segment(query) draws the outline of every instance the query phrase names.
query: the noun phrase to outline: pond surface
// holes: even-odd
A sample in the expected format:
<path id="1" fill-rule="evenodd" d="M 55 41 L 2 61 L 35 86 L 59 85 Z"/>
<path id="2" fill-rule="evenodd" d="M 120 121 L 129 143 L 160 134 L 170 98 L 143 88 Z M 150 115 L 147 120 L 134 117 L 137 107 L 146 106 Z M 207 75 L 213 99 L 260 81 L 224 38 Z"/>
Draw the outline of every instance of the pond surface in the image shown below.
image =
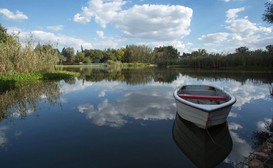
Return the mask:
<path id="1" fill-rule="evenodd" d="M 216 162 L 221 163 L 216 167 L 231 167 L 240 162 L 261 143 L 257 135 L 263 132 L 268 132 L 267 128 L 273 115 L 273 98 L 269 93 L 269 84 L 273 82 L 273 74 L 267 73 L 250 73 L 238 72 L 234 73 L 186 71 L 180 70 L 141 69 L 121 70 L 91 69 L 73 69 L 82 73 L 81 77 L 73 80 L 44 82 L 25 86 L 12 90 L 0 95 L 0 166 L 9 168 L 18 167 L 22 168 L 41 167 L 84 167 L 107 168 L 134 167 L 138 168 L 153 167 L 205 167 L 211 163 Z M 238 101 L 233 105 L 226 123 L 212 130 L 204 131 L 198 129 L 192 124 L 176 116 L 176 107 L 172 92 L 182 84 L 210 84 L 218 86 L 234 95 Z M 225 137 L 226 141 L 217 141 L 217 137 Z"/>

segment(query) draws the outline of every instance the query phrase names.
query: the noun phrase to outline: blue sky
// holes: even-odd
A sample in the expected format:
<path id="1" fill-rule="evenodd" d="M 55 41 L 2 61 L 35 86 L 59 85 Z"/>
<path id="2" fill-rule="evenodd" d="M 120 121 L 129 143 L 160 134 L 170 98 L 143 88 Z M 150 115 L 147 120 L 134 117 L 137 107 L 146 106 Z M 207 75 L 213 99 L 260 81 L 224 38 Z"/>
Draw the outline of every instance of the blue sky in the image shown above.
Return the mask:
<path id="1" fill-rule="evenodd" d="M 205 49 L 209 52 L 217 52 L 221 53 L 232 52 L 238 47 L 245 46 L 252 50 L 259 49 L 265 49 L 266 45 L 273 44 L 273 24 L 266 23 L 261 20 L 265 9 L 264 4 L 271 0 L 131 0 L 129 1 L 123 0 L 45 0 L 0 0 L 0 23 L 7 29 L 9 33 L 14 33 L 18 35 L 23 44 L 30 39 L 35 42 L 46 43 L 50 42 L 60 49 L 64 47 L 73 47 L 78 51 L 81 45 L 86 49 L 120 48 L 130 44 L 145 45 L 152 47 L 172 45 L 181 52 L 190 52 L 199 49 Z"/>

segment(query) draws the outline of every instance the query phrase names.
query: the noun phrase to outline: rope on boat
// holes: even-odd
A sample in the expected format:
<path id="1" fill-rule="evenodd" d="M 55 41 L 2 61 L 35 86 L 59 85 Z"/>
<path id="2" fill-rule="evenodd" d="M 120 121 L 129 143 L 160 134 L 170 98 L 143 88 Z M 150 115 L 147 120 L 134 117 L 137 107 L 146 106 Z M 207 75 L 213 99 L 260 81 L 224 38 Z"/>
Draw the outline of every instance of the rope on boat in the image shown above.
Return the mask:
<path id="1" fill-rule="evenodd" d="M 215 145 L 219 146 L 221 146 L 217 144 L 214 140 L 210 133 L 209 132 L 207 127 L 206 130 L 206 131 L 212 141 Z"/>

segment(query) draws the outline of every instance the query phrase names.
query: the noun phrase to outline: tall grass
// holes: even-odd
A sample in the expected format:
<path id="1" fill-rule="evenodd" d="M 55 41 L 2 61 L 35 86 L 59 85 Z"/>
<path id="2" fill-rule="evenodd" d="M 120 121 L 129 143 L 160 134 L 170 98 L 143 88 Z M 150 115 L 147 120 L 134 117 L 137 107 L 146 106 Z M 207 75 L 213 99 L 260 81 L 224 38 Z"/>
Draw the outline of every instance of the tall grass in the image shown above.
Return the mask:
<path id="1" fill-rule="evenodd" d="M 49 71 L 54 69 L 54 65 L 56 65 L 59 60 L 59 53 L 53 48 L 51 44 L 40 45 L 35 47 L 33 43 L 29 42 L 25 45 L 24 46 L 19 43 L 15 36 L 14 37 L 8 38 L 4 43 L 0 43 L 0 74 L 23 73 L 27 73 L 41 71 Z"/>

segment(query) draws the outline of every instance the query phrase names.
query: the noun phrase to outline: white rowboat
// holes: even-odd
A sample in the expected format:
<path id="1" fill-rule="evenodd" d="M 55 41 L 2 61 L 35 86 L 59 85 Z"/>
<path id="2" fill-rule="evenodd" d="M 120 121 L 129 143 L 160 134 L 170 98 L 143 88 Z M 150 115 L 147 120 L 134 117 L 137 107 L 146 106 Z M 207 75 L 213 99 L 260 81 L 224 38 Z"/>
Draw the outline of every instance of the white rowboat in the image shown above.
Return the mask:
<path id="1" fill-rule="evenodd" d="M 232 106 L 236 101 L 235 97 L 221 89 L 217 87 L 208 85 L 185 85 L 175 90 L 174 95 L 176 102 L 177 112 L 182 118 L 191 122 L 195 124 L 199 127 L 205 129 L 217 125 L 221 124 L 225 122 L 230 111 Z"/>

